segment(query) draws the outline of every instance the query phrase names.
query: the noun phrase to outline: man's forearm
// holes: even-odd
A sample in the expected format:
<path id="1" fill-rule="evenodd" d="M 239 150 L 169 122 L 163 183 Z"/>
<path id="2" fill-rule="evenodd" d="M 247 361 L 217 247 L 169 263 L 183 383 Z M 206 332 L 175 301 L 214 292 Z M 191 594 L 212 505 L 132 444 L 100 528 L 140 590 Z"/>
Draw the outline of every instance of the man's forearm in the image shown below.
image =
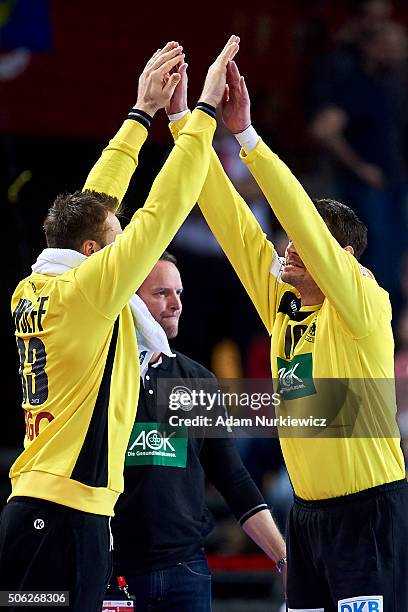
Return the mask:
<path id="1" fill-rule="evenodd" d="M 271 331 L 271 296 L 270 285 L 274 279 L 270 272 L 274 254 L 273 246 L 267 239 L 252 212 L 235 188 L 227 176 L 214 149 L 211 154 L 210 165 L 206 180 L 198 200 L 199 206 L 209 227 L 234 268 L 260 315 L 267 329 Z M 188 120 L 188 114 L 176 121 L 172 120 L 170 127 L 173 136 L 176 141 L 179 132 Z"/>
<path id="2" fill-rule="evenodd" d="M 83 190 L 91 190 L 107 194 L 118 199 L 118 208 L 127 190 L 133 174 L 138 164 L 138 158 L 139 152 L 148 135 L 146 127 L 137 121 L 127 119 L 123 124 L 121 128 L 103 151 L 101 156 L 91 170 L 86 180 Z"/>
<path id="3" fill-rule="evenodd" d="M 123 233 L 117 237 L 114 244 L 109 245 L 79 267 L 76 273 L 77 282 L 87 296 L 88 300 L 102 313 L 111 319 L 115 318 L 150 272 L 162 253 L 168 245 L 194 205 L 200 192 L 208 170 L 212 140 L 216 125 L 214 120 L 197 109 L 193 114 L 154 182 L 144 207 L 137 210 Z M 94 278 L 100 278 L 99 283 L 92 282 Z"/>
<path id="4" fill-rule="evenodd" d="M 242 527 L 246 534 L 273 560 L 277 561 L 286 557 L 286 546 L 284 540 L 277 527 L 269 510 L 264 509 L 250 517 L 243 523 Z"/>

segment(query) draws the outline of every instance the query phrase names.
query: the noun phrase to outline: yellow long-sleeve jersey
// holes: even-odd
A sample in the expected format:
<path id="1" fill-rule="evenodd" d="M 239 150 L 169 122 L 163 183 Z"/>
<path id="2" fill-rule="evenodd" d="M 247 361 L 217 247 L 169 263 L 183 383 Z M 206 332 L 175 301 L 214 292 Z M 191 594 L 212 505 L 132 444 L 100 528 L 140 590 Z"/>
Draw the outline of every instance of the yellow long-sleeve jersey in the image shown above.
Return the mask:
<path id="1" fill-rule="evenodd" d="M 12 497 L 22 495 L 44 499 L 95 514 L 112 515 L 115 502 L 123 487 L 123 469 L 125 450 L 135 418 L 139 387 L 139 360 L 134 324 L 128 301 L 149 273 L 196 201 L 207 173 L 215 121 L 202 111 L 195 110 L 153 185 L 144 207 L 136 212 L 124 232 L 110 245 L 94 254 L 77 267 L 58 276 L 32 274 L 20 282 L 12 296 L 12 310 L 19 354 L 26 425 L 25 449 L 11 467 Z M 147 135 L 146 129 L 136 122 L 127 120 L 91 172 L 84 188 L 105 192 L 121 200 L 137 163 L 138 153 Z"/>
<path id="2" fill-rule="evenodd" d="M 302 187 L 283 162 L 261 141 L 247 156 L 241 151 L 241 156 L 266 196 L 281 224 L 294 243 L 301 258 L 325 297 L 322 305 L 302 307 L 297 289 L 281 281 L 281 262 L 250 210 L 226 176 L 217 156 L 213 150 L 208 175 L 199 198 L 199 205 L 210 227 L 242 282 L 271 337 L 271 370 L 282 397 L 281 415 L 293 417 L 329 416 L 328 426 L 319 433 L 315 428 L 296 428 L 292 432 L 287 428 L 280 432 L 281 445 L 291 481 L 297 496 L 308 500 L 325 499 L 349 494 L 406 477 L 396 421 L 393 357 L 394 345 L 391 327 L 391 310 L 388 295 L 360 266 L 356 259 L 338 244 Z M 169 125 L 175 138 L 187 119 Z"/>

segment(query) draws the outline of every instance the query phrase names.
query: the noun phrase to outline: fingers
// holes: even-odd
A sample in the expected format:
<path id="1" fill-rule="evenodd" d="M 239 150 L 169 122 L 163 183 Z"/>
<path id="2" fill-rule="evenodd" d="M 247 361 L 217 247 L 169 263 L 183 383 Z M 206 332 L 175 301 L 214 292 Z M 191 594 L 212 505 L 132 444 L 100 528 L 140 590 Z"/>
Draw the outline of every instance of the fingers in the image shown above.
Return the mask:
<path id="1" fill-rule="evenodd" d="M 240 74 L 237 65 L 234 61 L 230 61 L 227 66 L 227 80 L 230 85 L 236 86 L 239 84 L 240 78 Z"/>
<path id="2" fill-rule="evenodd" d="M 224 53 L 229 46 L 234 43 L 238 44 L 239 46 L 240 41 L 240 37 L 236 36 L 237 35 L 232 35 L 229 39 L 221 52 L 221 54 L 220 55 Z"/>
<path id="3" fill-rule="evenodd" d="M 171 73 L 179 72 L 179 69 L 184 62 L 183 61 L 179 61 L 179 63 L 174 66 L 171 70 Z"/>
<path id="4" fill-rule="evenodd" d="M 232 98 L 236 95 L 247 97 L 249 98 L 248 92 L 244 77 L 240 75 L 239 70 L 237 65 L 234 61 L 230 61 L 227 66 L 227 82 L 230 88 Z"/>
<path id="5" fill-rule="evenodd" d="M 163 50 L 163 54 L 164 53 L 180 45 L 179 44 L 179 43 L 175 41 L 169 41 L 171 42 L 167 42 L 165 46 L 164 45 L 162 52 Z"/>
<path id="6" fill-rule="evenodd" d="M 232 35 L 229 40 L 221 52 L 216 61 L 219 61 L 222 65 L 226 66 L 228 61 L 232 60 L 234 56 L 235 56 L 239 49 L 239 43 L 240 39 L 238 36 Z"/>
<path id="7" fill-rule="evenodd" d="M 232 60 L 238 52 L 239 50 L 239 45 L 238 43 L 234 43 L 232 44 L 231 44 L 227 51 L 228 51 L 226 61 L 227 62 Z"/>
<path id="8" fill-rule="evenodd" d="M 153 70 L 161 69 L 163 65 L 167 63 L 170 60 L 176 58 L 176 62 L 172 64 L 171 68 L 184 58 L 184 54 L 182 54 L 182 50 L 183 50 L 182 46 L 178 45 L 177 46 L 165 52 L 159 54 L 152 63 L 150 67 Z"/>
<path id="9" fill-rule="evenodd" d="M 156 70 L 159 74 L 163 74 L 172 70 L 172 68 L 176 66 L 180 61 L 180 58 L 183 62 L 185 55 L 183 54 L 178 54 L 156 68 Z M 178 74 L 177 72 L 173 74 Z"/>
<path id="10" fill-rule="evenodd" d="M 239 49 L 239 45 L 236 43 L 232 43 L 226 47 L 221 53 L 217 59 L 216 61 L 221 63 L 224 67 L 225 66 L 227 65 L 228 61 L 232 60 L 234 56 L 235 56 Z"/>
<path id="11" fill-rule="evenodd" d="M 246 97 L 248 100 L 249 98 L 249 93 L 246 84 L 245 79 L 242 75 L 240 78 L 240 83 L 241 91 L 244 97 Z"/>
<path id="12" fill-rule="evenodd" d="M 174 73 L 172 74 L 171 74 L 167 82 L 163 88 L 163 94 L 170 99 L 174 92 L 174 91 L 181 79 L 181 77 L 179 73 Z"/>
<path id="13" fill-rule="evenodd" d="M 223 94 L 222 104 L 224 104 L 228 103 L 229 99 L 229 87 L 227 83 L 225 86 L 224 96 Z"/>
<path id="14" fill-rule="evenodd" d="M 146 64 L 146 68 L 150 67 L 158 56 L 163 54 L 178 46 L 178 43 L 174 41 L 171 41 L 166 43 L 166 45 L 162 48 L 157 49 L 156 51 Z"/>
<path id="15" fill-rule="evenodd" d="M 146 65 L 147 68 L 155 59 L 162 50 L 161 48 L 160 48 L 156 50 L 156 51 L 153 55 L 149 60 Z"/>

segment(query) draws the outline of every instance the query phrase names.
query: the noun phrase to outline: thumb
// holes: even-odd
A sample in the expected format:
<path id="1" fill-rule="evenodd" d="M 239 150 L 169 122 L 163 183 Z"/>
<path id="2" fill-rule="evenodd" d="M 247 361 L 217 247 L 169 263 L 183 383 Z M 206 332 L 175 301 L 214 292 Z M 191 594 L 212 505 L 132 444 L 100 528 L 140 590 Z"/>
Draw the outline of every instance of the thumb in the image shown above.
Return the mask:
<path id="1" fill-rule="evenodd" d="M 185 73 L 187 73 L 186 72 L 188 65 L 188 64 L 184 62 L 184 63 L 181 64 L 178 69 L 178 73 L 181 75 Z"/>
<path id="2" fill-rule="evenodd" d="M 177 85 L 180 81 L 182 76 L 178 73 L 173 73 L 170 77 L 167 82 L 163 88 L 163 93 L 170 97 L 172 96 Z"/>

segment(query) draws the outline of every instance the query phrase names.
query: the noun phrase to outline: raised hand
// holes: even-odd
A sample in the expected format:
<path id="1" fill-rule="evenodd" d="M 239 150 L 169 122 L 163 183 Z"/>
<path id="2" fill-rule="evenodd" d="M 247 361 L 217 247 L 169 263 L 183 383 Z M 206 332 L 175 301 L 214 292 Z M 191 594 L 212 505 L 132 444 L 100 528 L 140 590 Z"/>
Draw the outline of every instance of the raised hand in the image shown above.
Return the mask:
<path id="1" fill-rule="evenodd" d="M 239 42 L 240 40 L 238 36 L 233 35 L 230 38 L 224 48 L 214 62 L 209 68 L 205 81 L 202 93 L 199 100 L 215 107 L 220 103 L 225 94 L 226 86 L 227 68 L 228 64 L 233 58 L 239 50 Z"/>
<path id="2" fill-rule="evenodd" d="M 224 123 L 229 130 L 234 133 L 238 133 L 244 131 L 251 124 L 250 105 L 250 100 L 244 77 L 240 75 L 237 65 L 234 61 L 229 61 L 227 68 L 227 85 L 225 94 L 222 103 L 222 116 Z"/>
<path id="3" fill-rule="evenodd" d="M 175 89 L 181 78 L 180 74 L 172 71 L 175 66 L 184 60 L 183 48 L 176 42 L 168 42 L 163 49 L 158 49 L 153 55 L 147 63 L 139 79 L 137 103 L 134 107 L 142 110 L 152 116 L 161 108 L 165 107 L 169 103 Z"/>
<path id="4" fill-rule="evenodd" d="M 188 105 L 187 97 L 188 81 L 187 70 L 188 64 L 183 61 L 180 65 L 175 67 L 172 71 L 176 72 L 180 75 L 180 79 L 169 102 L 165 108 L 167 115 L 178 113 L 187 109 Z"/>

